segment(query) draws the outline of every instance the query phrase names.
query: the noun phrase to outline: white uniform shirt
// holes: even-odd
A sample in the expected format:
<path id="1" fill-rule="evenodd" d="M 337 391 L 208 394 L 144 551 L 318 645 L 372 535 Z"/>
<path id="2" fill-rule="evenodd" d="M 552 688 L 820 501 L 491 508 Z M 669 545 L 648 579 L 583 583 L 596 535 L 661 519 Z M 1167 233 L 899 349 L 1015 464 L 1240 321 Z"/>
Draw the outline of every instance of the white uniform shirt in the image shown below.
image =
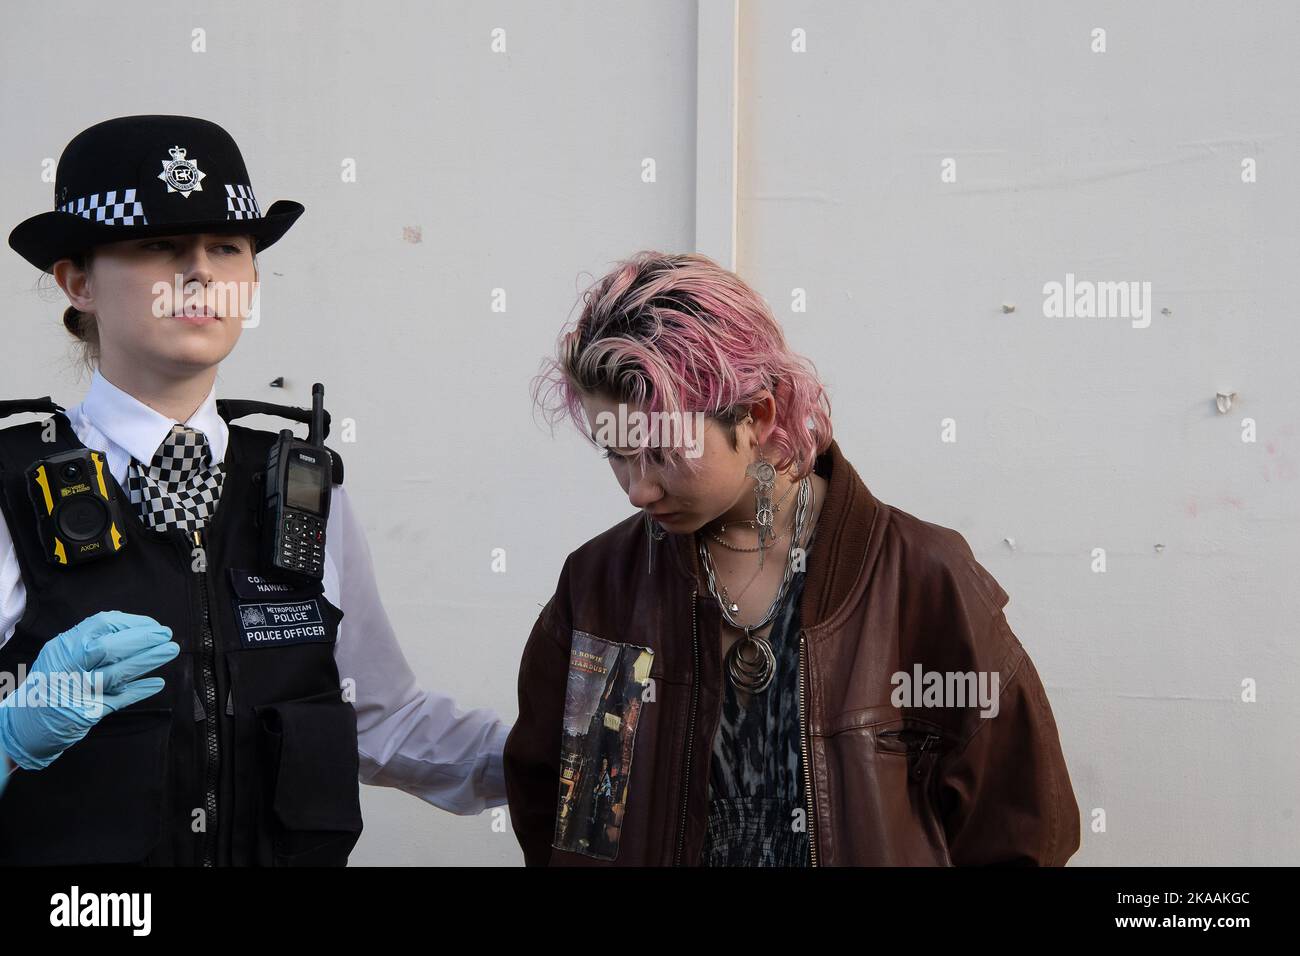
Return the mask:
<path id="1" fill-rule="evenodd" d="M 401 650 L 380 599 L 367 540 L 343 485 L 334 485 L 327 525 L 323 585 L 325 598 L 345 612 L 337 633 L 335 657 L 341 679 L 355 680 L 360 779 L 367 784 L 396 787 L 455 814 L 471 814 L 506 803 L 502 754 L 509 727 L 492 710 L 480 709 L 459 713 L 450 697 L 420 688 Z M 131 457 L 148 464 L 174 422 L 107 381 L 96 369 L 84 401 L 64 412 L 83 445 L 105 451 L 110 472 L 123 488 Z M 26 592 L 9 529 L 0 513 L 0 647 L 9 640 L 26 606 Z M 199 408 L 184 424 L 205 434 L 215 461 L 224 461 L 229 428 L 216 409 L 215 385 Z M 0 780 L 7 771 L 7 760 L 0 760 Z"/>

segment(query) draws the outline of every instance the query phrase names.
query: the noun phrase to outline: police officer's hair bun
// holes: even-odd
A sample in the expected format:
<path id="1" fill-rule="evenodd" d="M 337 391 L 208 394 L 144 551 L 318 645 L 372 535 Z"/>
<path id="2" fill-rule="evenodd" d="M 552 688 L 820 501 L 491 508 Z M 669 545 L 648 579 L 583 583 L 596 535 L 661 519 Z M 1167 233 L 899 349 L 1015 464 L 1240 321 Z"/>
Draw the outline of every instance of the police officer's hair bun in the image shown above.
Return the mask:
<path id="1" fill-rule="evenodd" d="M 93 374 L 98 365 L 100 349 L 97 320 L 93 314 L 81 312 L 73 306 L 68 306 L 64 311 L 63 324 L 72 336 L 77 339 L 77 346 L 79 362 L 87 372 Z"/>
<path id="2" fill-rule="evenodd" d="M 66 307 L 63 317 L 63 322 L 68 331 L 75 337 L 80 340 L 84 341 L 85 337 L 82 327 L 83 314 L 73 306 Z"/>
<path id="3" fill-rule="evenodd" d="M 63 315 L 63 323 L 68 332 L 77 340 L 80 363 L 92 374 L 98 363 L 99 355 L 99 338 L 96 318 L 93 314 L 80 312 L 75 306 L 70 305 L 65 308 Z M 78 268 L 85 269 L 89 267 L 92 253 L 88 253 L 70 256 Z"/>

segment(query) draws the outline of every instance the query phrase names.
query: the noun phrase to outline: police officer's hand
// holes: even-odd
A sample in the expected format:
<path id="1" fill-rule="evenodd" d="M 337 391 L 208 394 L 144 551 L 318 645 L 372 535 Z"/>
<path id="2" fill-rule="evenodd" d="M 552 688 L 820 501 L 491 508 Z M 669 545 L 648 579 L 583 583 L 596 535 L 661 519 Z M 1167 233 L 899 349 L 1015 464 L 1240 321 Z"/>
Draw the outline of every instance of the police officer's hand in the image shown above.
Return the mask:
<path id="1" fill-rule="evenodd" d="M 0 747 L 16 765 L 31 770 L 47 767 L 67 748 L 82 739 L 101 718 L 159 692 L 165 684 L 161 677 L 141 678 L 145 674 L 174 659 L 180 651 L 169 629 L 150 617 L 117 611 L 100 611 L 44 644 L 22 685 L 0 703 Z"/>

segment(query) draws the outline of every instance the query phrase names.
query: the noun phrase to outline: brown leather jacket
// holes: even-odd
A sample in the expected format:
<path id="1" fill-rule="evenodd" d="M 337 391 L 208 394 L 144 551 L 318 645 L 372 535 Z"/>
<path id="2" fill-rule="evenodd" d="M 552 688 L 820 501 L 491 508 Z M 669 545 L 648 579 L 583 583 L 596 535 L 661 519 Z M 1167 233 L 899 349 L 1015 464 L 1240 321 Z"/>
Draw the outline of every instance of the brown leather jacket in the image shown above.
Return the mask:
<path id="1" fill-rule="evenodd" d="M 833 442 L 814 467 L 830 484 L 807 565 L 801 608 L 801 731 L 811 857 L 815 865 L 1063 865 L 1080 845 L 1079 814 L 1052 713 L 1037 671 L 1002 614 L 1009 596 L 977 561 L 962 536 L 877 501 Z M 702 573 L 691 535 L 670 534 L 656 544 L 653 573 L 647 571 L 648 536 L 640 512 L 578 547 L 564 564 L 555 594 L 540 614 L 524 649 L 518 683 L 519 717 L 505 744 L 504 765 L 511 820 L 528 865 L 691 865 L 698 862 L 704 840 L 712 743 L 719 724 L 724 676 L 720 650 L 721 613 Z M 625 798 L 611 809 L 618 826 L 613 861 L 553 847 L 561 782 L 562 729 L 573 633 L 653 650 L 647 693 L 629 752 Z M 997 716 L 980 717 L 980 707 L 894 706 L 891 674 L 923 672 L 997 672 L 999 683 Z"/>

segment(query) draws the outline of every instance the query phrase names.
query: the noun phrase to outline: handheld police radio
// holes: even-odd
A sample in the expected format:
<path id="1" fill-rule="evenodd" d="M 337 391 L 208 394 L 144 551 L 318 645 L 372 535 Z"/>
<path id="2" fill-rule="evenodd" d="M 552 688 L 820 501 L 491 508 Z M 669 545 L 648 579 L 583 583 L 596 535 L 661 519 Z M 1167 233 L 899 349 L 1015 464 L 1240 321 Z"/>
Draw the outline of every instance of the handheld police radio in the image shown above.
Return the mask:
<path id="1" fill-rule="evenodd" d="M 36 462 L 27 471 L 28 490 L 37 514 L 39 537 L 47 559 L 53 564 L 66 566 L 77 565 L 119 552 L 126 544 L 119 504 L 118 487 L 106 465 L 103 451 L 81 448 L 59 453 Z"/>
<path id="2" fill-rule="evenodd" d="M 333 465 L 331 453 L 322 443 L 327 435 L 323 404 L 323 384 L 315 383 L 312 390 L 313 401 L 307 441 L 297 439 L 289 428 L 281 430 L 269 453 L 265 477 L 265 495 L 262 526 L 263 568 L 294 578 L 317 581 L 323 578 L 326 527 L 331 497 Z"/>

